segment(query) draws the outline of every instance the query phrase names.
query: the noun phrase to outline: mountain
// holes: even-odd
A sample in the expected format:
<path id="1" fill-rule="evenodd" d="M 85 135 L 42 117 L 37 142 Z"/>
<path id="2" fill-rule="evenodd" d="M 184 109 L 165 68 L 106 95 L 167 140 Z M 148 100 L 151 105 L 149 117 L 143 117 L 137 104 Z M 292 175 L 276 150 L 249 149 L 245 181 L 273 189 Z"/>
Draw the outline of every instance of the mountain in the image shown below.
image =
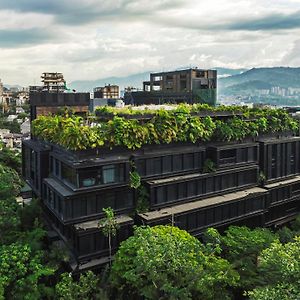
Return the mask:
<path id="1" fill-rule="evenodd" d="M 115 84 L 119 86 L 121 91 L 124 87 L 133 86 L 133 87 L 142 88 L 143 82 L 144 81 L 149 80 L 149 76 L 150 72 L 145 72 L 143 73 L 139 73 L 124 77 L 110 77 L 99 79 L 93 81 L 87 80 L 80 80 L 72 82 L 68 85 L 68 87 L 79 91 L 93 91 L 93 88 L 101 86 L 105 86 L 107 84 Z"/>
<path id="2" fill-rule="evenodd" d="M 20 91 L 22 88 L 22 86 L 15 84 L 16 85 L 3 84 L 4 87 L 8 89 L 13 88 L 18 88 Z"/>
<path id="3" fill-rule="evenodd" d="M 217 67 L 212 69 L 218 70 L 217 71 L 218 77 L 221 78 L 227 77 L 235 75 L 238 75 L 248 70 L 246 69 L 233 69 Z"/>
<path id="4" fill-rule="evenodd" d="M 252 80 L 254 81 L 249 81 L 237 84 L 232 85 L 226 88 L 228 92 L 229 89 L 233 91 L 237 91 L 254 90 L 262 90 L 271 89 L 272 85 L 269 83 L 264 81 L 256 80 Z"/>
<path id="5" fill-rule="evenodd" d="M 239 74 L 224 78 L 220 78 L 218 82 L 219 94 L 225 93 L 228 94 L 231 90 L 246 89 L 267 89 L 273 86 L 277 86 L 283 88 L 293 87 L 294 88 L 300 88 L 300 68 L 280 67 L 275 67 L 271 68 L 254 68 Z"/>

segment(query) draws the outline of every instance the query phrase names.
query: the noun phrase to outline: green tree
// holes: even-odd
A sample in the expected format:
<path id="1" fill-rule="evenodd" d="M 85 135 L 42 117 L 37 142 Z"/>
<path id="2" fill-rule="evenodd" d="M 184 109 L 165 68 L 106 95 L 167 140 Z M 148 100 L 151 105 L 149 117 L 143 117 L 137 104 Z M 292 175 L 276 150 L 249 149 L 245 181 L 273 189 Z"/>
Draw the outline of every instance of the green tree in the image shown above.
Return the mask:
<path id="1" fill-rule="evenodd" d="M 116 255 L 113 263 L 110 277 L 112 286 L 115 288 L 119 296 L 123 296 L 126 299 L 130 299 L 140 295 L 148 299 L 229 299 L 229 293 L 226 287 L 236 285 L 239 277 L 227 261 L 212 254 L 207 254 L 204 246 L 187 232 L 171 226 L 157 226 L 153 227 L 136 227 L 134 235 L 122 243 Z"/>
<path id="2" fill-rule="evenodd" d="M 93 272 L 89 271 L 86 273 L 81 275 L 78 281 L 76 281 L 72 278 L 71 274 L 66 273 L 62 274 L 61 279 L 55 287 L 56 299 L 65 300 L 96 300 L 96 299 L 103 300 L 108 299 L 106 293 L 101 289 L 100 284 L 100 280 Z"/>
<path id="3" fill-rule="evenodd" d="M 108 237 L 109 247 L 109 259 L 111 265 L 112 255 L 112 247 L 111 243 L 112 237 L 114 237 L 116 234 L 119 227 L 119 226 L 116 219 L 114 214 L 114 210 L 110 207 L 106 208 L 103 208 L 103 212 L 105 213 L 105 218 L 99 221 L 99 226 L 101 230 L 106 237 Z"/>
<path id="4" fill-rule="evenodd" d="M 300 237 L 298 236 L 291 242 L 284 244 L 282 244 L 277 240 L 271 244 L 271 246 L 263 251 L 262 252 L 259 258 L 259 270 L 267 286 L 259 287 L 248 293 L 251 299 L 256 300 L 296 300 L 300 299 Z"/>
<path id="5" fill-rule="evenodd" d="M 268 229 L 259 228 L 252 230 L 246 227 L 231 226 L 225 231 L 225 235 L 221 239 L 222 247 L 223 251 L 222 254 L 234 267 L 239 273 L 241 278 L 239 284 L 243 290 L 248 289 L 248 290 L 253 288 L 262 282 L 257 269 L 258 257 L 262 250 L 263 250 L 270 246 L 278 237 Z"/>
<path id="6" fill-rule="evenodd" d="M 0 245 L 7 244 L 11 243 L 11 242 L 15 241 L 19 234 L 21 222 L 19 216 L 19 211 L 20 207 L 17 203 L 15 199 L 16 198 L 11 198 L 3 199 L 4 198 L 0 199 Z"/>
<path id="7" fill-rule="evenodd" d="M 0 246 L 0 299 L 29 299 L 27 300 L 36 299 L 40 299 L 43 297 L 46 287 L 42 284 L 38 281 L 45 276 L 51 276 L 55 271 L 45 265 L 42 260 L 43 252 L 33 253 L 29 245 L 17 243 L 12 243 L 14 244 Z"/>
<path id="8" fill-rule="evenodd" d="M 22 186 L 22 182 L 17 172 L 14 170 L 8 167 L 4 166 L 0 164 L 0 200 L 2 199 L 6 199 L 11 197 L 16 196 L 19 194 L 21 186 Z"/>
<path id="9" fill-rule="evenodd" d="M 17 151 L 15 151 L 5 147 L 4 145 L 1 146 L 0 157 L 0 163 L 15 170 L 18 174 L 21 174 L 21 154 Z"/>

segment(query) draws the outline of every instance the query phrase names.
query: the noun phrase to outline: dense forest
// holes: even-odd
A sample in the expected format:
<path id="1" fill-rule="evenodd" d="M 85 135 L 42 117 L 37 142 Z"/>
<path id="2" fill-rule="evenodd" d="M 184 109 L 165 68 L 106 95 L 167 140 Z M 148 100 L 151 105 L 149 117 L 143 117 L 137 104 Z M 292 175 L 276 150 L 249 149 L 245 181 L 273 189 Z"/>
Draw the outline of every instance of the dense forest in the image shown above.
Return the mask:
<path id="1" fill-rule="evenodd" d="M 16 198 L 23 184 L 20 175 L 21 163 L 20 154 L 3 147 L 0 153 L 0 299 L 67 299 L 204 299 L 234 299 L 297 300 L 300 296 L 300 217 L 288 226 L 275 231 L 260 228 L 252 229 L 245 227 L 232 226 L 222 233 L 210 227 L 199 241 L 188 233 L 173 226 L 136 227 L 133 236 L 122 243 L 111 264 L 96 273 L 89 271 L 81 275 L 72 276 L 66 267 L 69 258 L 65 249 L 57 244 L 50 244 L 43 224 L 38 200 L 33 200 L 30 204 L 23 207 L 17 203 Z M 112 239 L 117 228 L 112 210 L 106 209 L 107 218 L 101 221 L 104 235 Z"/>

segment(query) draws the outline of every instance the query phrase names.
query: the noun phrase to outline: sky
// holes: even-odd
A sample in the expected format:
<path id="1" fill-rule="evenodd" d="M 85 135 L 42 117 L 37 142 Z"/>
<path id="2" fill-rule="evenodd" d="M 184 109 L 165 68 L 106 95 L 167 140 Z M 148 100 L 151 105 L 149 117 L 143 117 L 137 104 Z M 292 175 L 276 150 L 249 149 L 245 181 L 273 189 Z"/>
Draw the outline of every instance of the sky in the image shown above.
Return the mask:
<path id="1" fill-rule="evenodd" d="M 148 71 L 165 71 L 185 67 L 211 68 L 215 67 L 242 68 L 282 66 L 300 67 L 300 0 L 144 0 L 0 0 L 0 77 L 5 84 L 31 85 L 40 84 L 40 77 L 43 72 L 62 72 L 68 83 L 77 80 L 93 80 L 113 76 L 125 76 Z"/>

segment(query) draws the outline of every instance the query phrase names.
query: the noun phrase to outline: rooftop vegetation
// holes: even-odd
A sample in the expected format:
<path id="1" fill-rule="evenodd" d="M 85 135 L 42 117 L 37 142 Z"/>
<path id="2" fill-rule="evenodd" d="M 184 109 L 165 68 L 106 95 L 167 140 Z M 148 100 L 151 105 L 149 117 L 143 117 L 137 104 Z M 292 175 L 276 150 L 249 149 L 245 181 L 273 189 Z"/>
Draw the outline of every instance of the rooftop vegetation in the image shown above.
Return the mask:
<path id="1" fill-rule="evenodd" d="M 170 109 L 162 109 L 156 110 L 152 109 L 136 110 L 132 108 L 117 109 L 106 107 L 99 109 L 95 116 L 91 118 L 83 118 L 71 114 L 48 116 L 41 116 L 33 121 L 32 131 L 33 135 L 41 139 L 58 144 L 70 150 L 81 150 L 105 146 L 109 147 L 124 146 L 130 149 L 136 149 L 148 144 L 159 144 L 175 142 L 190 142 L 194 143 L 213 140 L 218 141 L 238 141 L 248 137 L 254 137 L 266 133 L 278 133 L 286 131 L 296 131 L 299 123 L 289 116 L 287 112 L 281 109 L 251 109 L 237 106 L 212 108 L 207 105 L 192 105 L 182 104 Z M 129 118 L 133 115 L 139 116 L 148 114 L 147 118 Z M 102 120 L 104 115 L 111 116 L 106 120 Z M 228 115 L 222 117 L 222 112 Z"/>

